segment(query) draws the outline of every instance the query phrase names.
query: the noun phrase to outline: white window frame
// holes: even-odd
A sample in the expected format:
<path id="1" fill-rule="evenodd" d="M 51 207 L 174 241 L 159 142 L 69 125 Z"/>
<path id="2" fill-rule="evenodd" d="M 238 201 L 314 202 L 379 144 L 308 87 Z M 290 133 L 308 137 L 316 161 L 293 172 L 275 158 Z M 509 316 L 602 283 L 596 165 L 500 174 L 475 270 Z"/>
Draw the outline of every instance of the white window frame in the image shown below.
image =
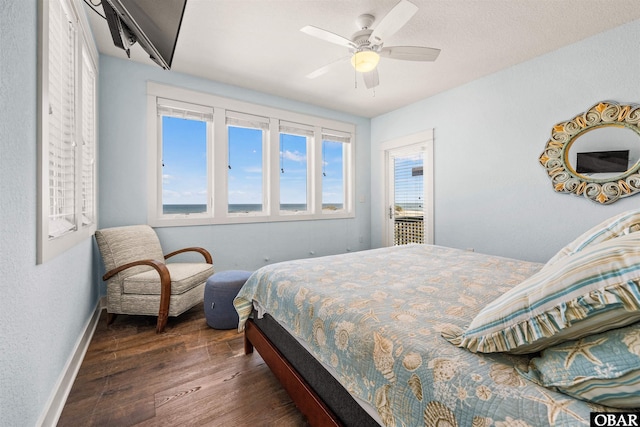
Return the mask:
<path id="1" fill-rule="evenodd" d="M 380 147 L 379 165 L 384 169 L 384 206 L 380 213 L 384 232 L 382 240 L 384 246 L 393 246 L 392 234 L 390 229 L 393 219 L 389 217 L 388 208 L 393 204 L 388 189 L 394 181 L 390 166 L 391 158 L 391 153 L 398 154 L 404 151 L 411 152 L 422 151 L 423 155 L 424 202 L 423 206 L 424 218 L 424 244 L 434 244 L 434 172 L 434 130 L 430 129 L 382 143 Z"/>
<path id="2" fill-rule="evenodd" d="M 282 134 L 302 136 L 306 138 L 306 202 L 306 209 L 303 211 L 289 211 L 280 209 L 281 199 L 279 192 L 277 201 L 279 214 L 285 216 L 296 215 L 307 215 L 315 210 L 315 204 L 312 195 L 315 188 L 314 182 L 315 174 L 314 164 L 315 152 L 312 152 L 316 135 L 315 130 L 312 126 L 284 121 L 280 120 L 278 124 L 277 140 L 278 152 L 281 161 L 280 144 L 280 139 Z M 280 178 L 282 173 L 280 160 L 277 167 L 279 171 L 278 178 Z M 322 139 L 316 144 L 322 146 Z M 279 184 L 278 192 L 281 187 Z"/>
<path id="3" fill-rule="evenodd" d="M 148 223 L 154 227 L 267 222 L 354 218 L 355 214 L 354 192 L 355 162 L 355 128 L 354 124 L 279 109 L 148 81 L 147 85 L 148 185 Z M 205 215 L 162 215 L 162 195 L 161 136 L 157 111 L 158 97 L 213 108 L 213 146 L 208 158 L 208 172 L 211 210 Z M 269 118 L 270 124 L 263 152 L 263 211 L 244 214 L 228 213 L 228 172 L 228 134 L 226 124 L 226 111 L 228 111 Z M 308 163 L 308 211 L 294 214 L 280 211 L 279 154 L 280 121 L 303 124 L 313 130 L 313 137 L 309 139 L 308 156 L 313 158 Z M 317 176 L 322 170 L 322 135 L 328 128 L 351 137 L 344 151 L 344 209 L 322 212 L 322 178 Z"/>
<path id="4" fill-rule="evenodd" d="M 171 117 L 180 117 L 188 119 L 200 120 L 206 122 L 206 152 L 207 158 L 211 158 L 213 135 L 213 109 L 209 107 L 176 101 L 159 97 L 156 105 L 162 105 L 166 108 L 174 111 L 163 115 Z M 157 217 L 174 218 L 180 219 L 185 215 L 179 215 L 163 214 L 162 191 L 162 168 L 160 168 L 160 185 L 158 185 L 156 196 L 158 201 L 157 206 L 158 211 L 154 213 Z M 206 218 L 210 216 L 215 207 L 211 204 L 212 196 L 211 189 L 209 185 L 207 199 L 207 211 L 203 213 L 190 213 L 191 218 Z M 157 135 L 162 135 L 162 120 L 160 120 L 160 113 L 157 106 L 155 119 Z M 161 148 L 162 141 L 158 139 L 159 146 L 158 147 L 160 163 L 163 163 Z M 211 172 L 208 167 L 207 181 L 211 183 L 212 177 Z"/>
<path id="5" fill-rule="evenodd" d="M 272 125 L 270 118 L 258 115 L 239 112 L 227 109 L 224 111 L 225 117 L 225 135 L 224 142 L 227 156 L 218 162 L 213 162 L 214 166 L 213 169 L 219 168 L 223 168 L 226 174 L 225 186 L 224 191 L 225 196 L 224 200 L 216 194 L 216 190 L 211 190 L 220 205 L 225 205 L 218 210 L 219 215 L 225 215 L 231 218 L 262 217 L 266 217 L 270 211 L 269 189 L 270 165 L 269 161 L 271 148 L 269 142 L 271 138 L 270 130 Z M 244 127 L 252 129 L 260 129 L 262 132 L 262 178 L 263 185 L 262 190 L 262 211 L 240 212 L 228 212 L 228 178 L 229 174 L 228 169 L 224 165 L 228 165 L 229 161 L 229 156 L 228 125 L 236 127 Z M 229 117 L 233 117 L 240 123 L 229 123 Z M 208 162 L 208 169 L 211 169 L 211 162 Z M 218 145 L 223 142 L 218 138 Z M 226 160 L 223 166 L 222 160 Z"/>
<path id="6" fill-rule="evenodd" d="M 75 0 L 39 0 L 38 5 L 39 20 L 38 53 L 38 125 L 37 129 L 38 177 L 37 254 L 36 260 L 38 264 L 46 262 L 92 236 L 96 230 L 97 218 L 97 99 L 98 54 L 81 1 Z M 73 180 L 68 181 L 73 190 L 73 220 L 65 232 L 56 233 L 52 220 L 54 216 L 50 180 L 50 145 L 55 143 L 50 137 L 50 114 L 56 106 L 52 105 L 53 100 L 50 96 L 50 65 L 49 56 L 51 49 L 50 43 L 51 7 L 62 7 L 74 34 L 72 45 L 73 76 L 69 76 L 73 89 L 73 115 L 71 127 L 73 153 Z M 91 77 L 91 82 L 82 82 L 85 76 Z M 84 93 L 87 89 L 91 90 L 90 94 Z"/>

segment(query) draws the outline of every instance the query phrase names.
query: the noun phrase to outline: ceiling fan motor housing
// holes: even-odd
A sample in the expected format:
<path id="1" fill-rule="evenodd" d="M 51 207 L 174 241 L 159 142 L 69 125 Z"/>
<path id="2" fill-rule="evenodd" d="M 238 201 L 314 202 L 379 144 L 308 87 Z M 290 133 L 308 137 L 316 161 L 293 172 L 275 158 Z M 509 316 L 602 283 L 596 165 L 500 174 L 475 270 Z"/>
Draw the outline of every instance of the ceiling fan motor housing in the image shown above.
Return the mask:
<path id="1" fill-rule="evenodd" d="M 352 42 L 357 46 L 356 51 L 369 50 L 379 51 L 383 44 L 375 45 L 371 44 L 369 38 L 373 30 L 369 29 L 363 29 L 353 34 L 352 38 Z"/>
<path id="2" fill-rule="evenodd" d="M 357 47 L 357 52 L 365 50 L 371 50 L 378 51 L 382 46 L 382 42 L 378 45 L 373 45 L 369 39 L 374 30 L 371 27 L 375 20 L 375 16 L 368 14 L 364 14 L 359 16 L 356 20 L 357 27 L 361 29 L 352 35 L 352 41 Z"/>

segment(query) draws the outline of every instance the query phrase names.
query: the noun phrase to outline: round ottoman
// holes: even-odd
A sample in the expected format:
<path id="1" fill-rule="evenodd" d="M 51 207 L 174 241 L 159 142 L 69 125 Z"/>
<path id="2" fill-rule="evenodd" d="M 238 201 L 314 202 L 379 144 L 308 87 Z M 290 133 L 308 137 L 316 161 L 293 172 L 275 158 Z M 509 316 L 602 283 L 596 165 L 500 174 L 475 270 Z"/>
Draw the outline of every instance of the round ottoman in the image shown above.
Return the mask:
<path id="1" fill-rule="evenodd" d="M 239 318 L 234 306 L 233 301 L 241 288 L 252 273 L 251 271 L 235 270 L 230 270 L 213 274 L 207 281 L 205 285 L 204 296 L 204 308 L 207 324 L 211 327 L 217 329 L 233 329 L 238 327 Z"/>

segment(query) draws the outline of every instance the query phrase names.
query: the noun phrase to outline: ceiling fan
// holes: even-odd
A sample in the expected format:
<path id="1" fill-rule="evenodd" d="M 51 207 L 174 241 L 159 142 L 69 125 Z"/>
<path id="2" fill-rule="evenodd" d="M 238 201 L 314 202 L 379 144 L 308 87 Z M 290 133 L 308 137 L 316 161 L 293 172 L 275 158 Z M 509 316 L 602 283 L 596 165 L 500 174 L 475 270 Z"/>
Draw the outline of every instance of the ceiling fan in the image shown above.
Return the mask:
<path id="1" fill-rule="evenodd" d="M 362 73 L 365 86 L 370 89 L 376 87 L 379 83 L 379 78 L 377 68 L 378 63 L 381 57 L 400 60 L 421 61 L 435 61 L 440 53 L 440 49 L 418 46 L 383 46 L 384 40 L 394 34 L 410 20 L 419 8 L 407 0 L 401 0 L 380 21 L 374 28 L 370 28 L 375 20 L 375 16 L 368 14 L 360 15 L 355 22 L 361 29 L 352 35 L 350 39 L 314 26 L 304 26 L 300 31 L 323 40 L 349 49 L 349 55 L 341 58 L 314 71 L 305 77 L 312 79 L 326 73 L 333 65 L 351 58 L 351 63 L 356 71 Z"/>

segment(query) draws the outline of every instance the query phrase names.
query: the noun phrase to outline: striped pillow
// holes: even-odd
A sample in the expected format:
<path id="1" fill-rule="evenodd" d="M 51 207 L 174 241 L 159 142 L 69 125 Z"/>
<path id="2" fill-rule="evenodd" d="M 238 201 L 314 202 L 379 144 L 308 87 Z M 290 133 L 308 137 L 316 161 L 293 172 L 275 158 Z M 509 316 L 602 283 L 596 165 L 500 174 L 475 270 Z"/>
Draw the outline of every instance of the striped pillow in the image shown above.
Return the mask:
<path id="1" fill-rule="evenodd" d="M 640 322 L 630 326 L 586 337 L 576 341 L 567 342 L 544 350 L 540 356 L 530 360 L 528 372 L 519 371 L 526 378 L 545 387 L 554 387 L 559 391 L 579 399 L 616 408 L 640 408 Z"/>
<path id="2" fill-rule="evenodd" d="M 581 251 L 590 245 L 596 244 L 613 238 L 640 230 L 640 210 L 631 210 L 620 214 L 606 220 L 588 230 L 556 253 L 545 265 L 550 265 L 564 257 Z"/>
<path id="3" fill-rule="evenodd" d="M 453 344 L 468 349 L 473 352 L 507 352 L 519 354 L 536 352 L 555 344 L 630 324 L 640 319 L 640 233 L 632 233 L 596 244 L 547 266 L 482 309 L 465 331 L 452 326 L 442 331 L 442 335 Z"/>

